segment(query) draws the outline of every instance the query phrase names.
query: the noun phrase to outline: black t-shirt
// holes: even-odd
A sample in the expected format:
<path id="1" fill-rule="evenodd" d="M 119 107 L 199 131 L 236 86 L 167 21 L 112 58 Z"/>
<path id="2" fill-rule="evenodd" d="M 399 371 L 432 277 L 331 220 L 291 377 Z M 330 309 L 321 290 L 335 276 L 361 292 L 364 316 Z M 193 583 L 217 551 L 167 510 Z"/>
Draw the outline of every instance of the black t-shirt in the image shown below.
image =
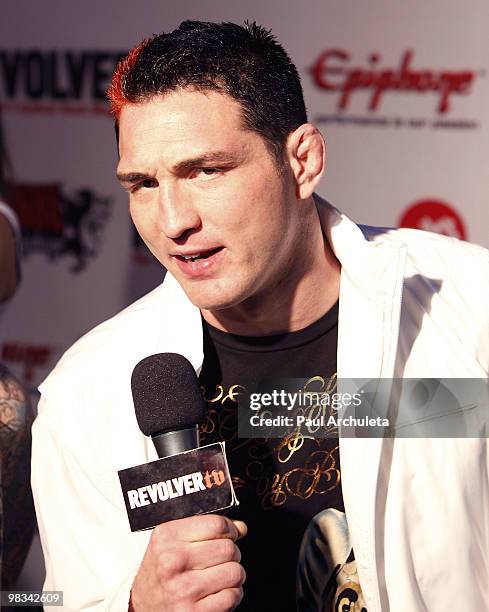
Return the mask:
<path id="1" fill-rule="evenodd" d="M 350 601 L 339 595 L 337 582 L 355 586 L 355 564 L 352 560 L 341 490 L 338 436 L 313 439 L 293 434 L 282 439 L 241 439 L 237 437 L 237 399 L 243 381 L 257 381 L 275 378 L 305 378 L 320 377 L 329 388 L 336 378 L 338 303 L 320 319 L 303 330 L 276 335 L 255 337 L 234 335 L 217 330 L 204 322 L 204 361 L 200 379 L 208 405 L 207 419 L 201 429 L 201 445 L 225 439 L 230 471 L 240 505 L 229 513 L 230 517 L 245 520 L 249 529 L 248 534 L 239 544 L 247 577 L 244 587 L 245 596 L 238 610 L 320 611 L 332 609 L 333 602 L 344 605 Z M 343 567 L 347 568 L 344 577 L 340 576 Z M 352 591 L 352 604 L 356 596 Z"/>

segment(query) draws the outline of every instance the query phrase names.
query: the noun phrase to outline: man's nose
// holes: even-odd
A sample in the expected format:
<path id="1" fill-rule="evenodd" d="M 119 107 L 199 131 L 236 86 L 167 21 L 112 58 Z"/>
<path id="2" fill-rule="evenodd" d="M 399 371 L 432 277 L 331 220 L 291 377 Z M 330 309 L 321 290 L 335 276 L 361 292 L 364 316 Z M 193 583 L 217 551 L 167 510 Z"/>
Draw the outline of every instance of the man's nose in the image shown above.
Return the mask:
<path id="1" fill-rule="evenodd" d="M 201 220 L 192 198 L 185 190 L 173 185 L 160 185 L 159 202 L 159 212 L 161 228 L 164 233 L 168 238 L 177 239 L 184 236 L 189 230 L 198 229 L 201 224 Z"/>

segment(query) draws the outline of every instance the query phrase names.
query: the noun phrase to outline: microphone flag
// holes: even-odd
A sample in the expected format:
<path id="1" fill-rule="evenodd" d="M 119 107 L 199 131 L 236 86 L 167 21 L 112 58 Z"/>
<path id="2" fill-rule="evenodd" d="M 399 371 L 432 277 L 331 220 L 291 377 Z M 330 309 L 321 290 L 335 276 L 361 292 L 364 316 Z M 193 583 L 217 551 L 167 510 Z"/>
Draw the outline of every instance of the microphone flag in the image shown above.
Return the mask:
<path id="1" fill-rule="evenodd" d="M 121 486 L 131 531 L 146 530 L 166 521 L 223 510 L 238 505 L 227 462 L 224 442 L 218 442 L 166 457 L 148 463 L 118 471 Z"/>

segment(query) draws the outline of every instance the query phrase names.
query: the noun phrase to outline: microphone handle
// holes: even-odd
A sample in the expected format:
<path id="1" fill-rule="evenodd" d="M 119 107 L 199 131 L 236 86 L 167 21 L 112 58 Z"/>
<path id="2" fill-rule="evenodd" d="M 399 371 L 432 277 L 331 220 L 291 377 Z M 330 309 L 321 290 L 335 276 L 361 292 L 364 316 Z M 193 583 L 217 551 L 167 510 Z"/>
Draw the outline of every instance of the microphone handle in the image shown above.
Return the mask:
<path id="1" fill-rule="evenodd" d="M 199 427 L 197 424 L 187 428 L 162 432 L 152 435 L 152 439 L 156 449 L 159 458 L 167 457 L 198 448 L 200 446 L 199 439 Z"/>

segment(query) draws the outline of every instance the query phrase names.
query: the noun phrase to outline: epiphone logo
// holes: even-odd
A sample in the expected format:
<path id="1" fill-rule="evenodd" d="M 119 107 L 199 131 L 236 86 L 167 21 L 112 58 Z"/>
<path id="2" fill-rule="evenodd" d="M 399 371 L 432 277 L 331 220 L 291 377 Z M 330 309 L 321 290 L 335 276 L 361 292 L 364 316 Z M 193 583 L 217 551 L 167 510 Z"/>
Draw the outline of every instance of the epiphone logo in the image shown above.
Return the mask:
<path id="1" fill-rule="evenodd" d="M 374 111 L 378 109 L 385 93 L 390 91 L 433 92 L 438 92 L 438 101 L 437 112 L 446 114 L 450 109 L 451 98 L 453 94 L 466 94 L 475 78 L 475 72 L 468 70 L 433 70 L 413 67 L 414 52 L 407 49 L 402 56 L 398 67 L 382 67 L 380 53 L 373 53 L 367 57 L 368 66 L 352 66 L 350 53 L 340 49 L 328 49 L 321 54 L 310 70 L 315 84 L 322 89 L 341 93 L 337 107 L 342 110 L 347 108 L 355 91 L 368 90 L 372 91 L 367 109 Z"/>

